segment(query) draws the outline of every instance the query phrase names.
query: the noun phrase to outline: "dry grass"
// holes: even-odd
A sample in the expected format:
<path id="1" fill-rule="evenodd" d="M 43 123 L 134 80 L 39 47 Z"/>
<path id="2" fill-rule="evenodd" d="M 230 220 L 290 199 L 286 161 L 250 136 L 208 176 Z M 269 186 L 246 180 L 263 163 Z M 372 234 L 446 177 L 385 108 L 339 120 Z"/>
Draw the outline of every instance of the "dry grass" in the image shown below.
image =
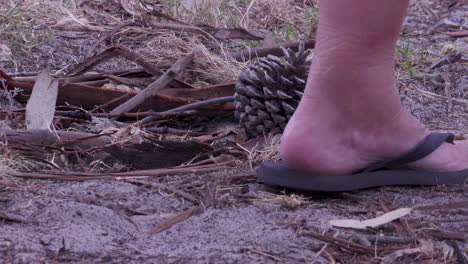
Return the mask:
<path id="1" fill-rule="evenodd" d="M 220 83 L 235 80 L 242 70 L 247 69 L 247 63 L 239 62 L 225 55 L 223 50 L 220 55 L 206 47 L 203 43 L 203 37 L 199 35 L 194 35 L 188 32 L 179 33 L 169 30 L 159 30 L 157 35 L 150 37 L 146 43 L 143 41 L 141 42 L 146 44 L 135 48 L 138 53 L 144 55 L 147 60 L 156 64 L 172 63 L 178 58 L 192 52 L 197 52 L 193 63 L 190 67 L 191 74 L 184 74 L 183 78 L 189 80 L 194 86 L 198 87 L 210 84 Z M 146 37 L 141 36 L 142 40 Z"/>
<path id="2" fill-rule="evenodd" d="M 300 195 L 294 194 L 282 194 L 278 195 L 270 193 L 264 193 L 262 194 L 267 197 L 260 199 L 254 199 L 253 202 L 256 203 L 266 203 L 279 205 L 284 208 L 289 209 L 296 209 L 308 203 L 307 199 Z"/>
<path id="3" fill-rule="evenodd" d="M 275 135 L 269 134 L 264 137 L 262 144 L 258 144 L 249 151 L 249 155 L 248 159 L 249 161 L 249 165 L 252 169 L 262 162 L 267 160 L 270 161 L 280 161 L 279 149 L 280 150 L 280 135 Z"/>
<path id="4" fill-rule="evenodd" d="M 21 163 L 13 159 L 5 157 L 6 156 L 0 156 L 0 191 L 5 190 L 16 188 L 18 188 L 18 186 L 17 182 L 13 178 L 8 175 L 10 173 L 15 172 L 15 170 L 23 166 Z"/>
<path id="5" fill-rule="evenodd" d="M 246 27 L 242 20 L 243 14 L 242 8 L 244 5 L 239 1 L 202 0 L 196 0 L 194 1 L 162 1 L 160 7 L 166 11 L 171 16 L 188 24 L 203 24 L 215 27 Z"/>
<path id="6" fill-rule="evenodd" d="M 44 28 L 44 24 L 38 14 L 31 8 L 24 3 L 17 3 L 16 0 L 0 4 L 0 34 L 2 38 L 6 38 L 8 46 L 13 49 L 28 49 L 46 43 L 51 38 L 51 34 L 48 30 Z"/>
<path id="7" fill-rule="evenodd" d="M 8 40 L 10 48 L 17 50 L 27 50 L 49 42 L 53 37 L 52 29 L 74 30 L 109 31 L 115 26 L 127 22 L 129 17 L 136 21 L 147 19 L 141 16 L 141 10 L 154 10 L 168 15 L 181 23 L 192 25 L 206 25 L 223 28 L 239 28 L 273 34 L 277 41 L 293 40 L 305 37 L 309 27 L 313 22 L 310 15 L 311 1 L 293 2 L 286 0 L 269 1 L 265 0 L 236 1 L 202 0 L 180 1 L 169 0 L 152 3 L 146 1 L 126 0 L 109 4 L 105 10 L 100 4 L 90 1 L 77 0 L 41 1 L 25 0 L 15 1 L 11 0 L 0 6 L 0 31 Z M 184 74 L 182 78 L 198 87 L 218 83 L 235 80 L 241 71 L 247 67 L 247 63 L 241 63 L 227 57 L 228 50 L 244 49 L 246 46 L 261 45 L 261 41 L 241 40 L 231 40 L 218 44 L 201 32 L 179 31 L 141 27 L 126 27 L 113 36 L 113 45 L 123 45 L 133 49 L 150 61 L 157 64 L 166 64 L 174 62 L 179 57 L 194 51 L 199 51 L 189 74 Z M 163 17 L 151 16 L 151 20 L 168 21 Z"/>
<path id="8" fill-rule="evenodd" d="M 10 47 L 19 50 L 29 50 L 40 45 L 45 44 L 53 39 L 53 35 L 51 28 L 58 26 L 65 23 L 70 25 L 73 24 L 79 25 L 79 28 L 86 28 L 88 21 L 84 18 L 85 14 L 84 10 L 79 5 L 79 1 L 56 1 L 48 0 L 44 1 L 24 0 L 15 1 L 11 0 L 9 1 L 3 1 L 0 7 L 0 35 L 6 38 Z"/>
<path id="9" fill-rule="evenodd" d="M 420 50 L 416 48 L 408 41 L 404 39 L 400 41 L 396 51 L 397 76 L 399 81 L 403 82 L 408 79 L 417 78 L 425 75 L 425 68 L 428 64 L 428 52 L 425 50 Z"/>

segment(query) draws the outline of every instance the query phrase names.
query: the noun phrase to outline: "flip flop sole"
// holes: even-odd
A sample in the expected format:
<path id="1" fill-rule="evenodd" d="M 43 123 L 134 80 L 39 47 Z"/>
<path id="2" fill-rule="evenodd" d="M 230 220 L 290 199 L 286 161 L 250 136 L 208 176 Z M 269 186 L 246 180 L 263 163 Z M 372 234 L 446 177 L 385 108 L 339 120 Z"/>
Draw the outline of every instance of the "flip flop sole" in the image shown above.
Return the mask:
<path id="1" fill-rule="evenodd" d="M 347 191 L 390 185 L 404 185 L 408 186 L 421 185 L 468 184 L 468 169 L 454 172 L 440 172 L 404 169 L 396 169 L 382 170 L 339 176 L 315 175 L 290 169 L 284 163 L 264 162 L 257 171 L 257 178 L 264 182 L 265 184 L 303 191 L 334 192 Z"/>

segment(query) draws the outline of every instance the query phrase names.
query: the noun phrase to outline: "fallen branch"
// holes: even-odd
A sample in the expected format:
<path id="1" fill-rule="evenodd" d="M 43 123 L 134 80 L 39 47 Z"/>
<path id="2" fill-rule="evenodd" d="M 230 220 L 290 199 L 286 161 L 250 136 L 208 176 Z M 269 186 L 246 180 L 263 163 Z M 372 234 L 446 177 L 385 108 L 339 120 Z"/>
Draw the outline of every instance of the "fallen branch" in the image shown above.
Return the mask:
<path id="1" fill-rule="evenodd" d="M 172 109 L 166 111 L 161 113 L 175 113 L 179 112 L 188 111 L 205 107 L 210 105 L 217 104 L 223 104 L 234 101 L 234 96 L 225 96 L 227 97 L 215 98 L 206 100 L 185 105 Z M 133 125 L 143 125 L 149 123 L 158 119 L 158 117 L 154 116 L 148 116 L 143 119 L 135 124 Z"/>
<path id="2" fill-rule="evenodd" d="M 107 134 L 98 135 L 89 133 L 69 131 L 51 131 L 44 129 L 33 129 L 29 130 L 19 129 L 14 130 L 8 129 L 0 129 L 0 134 L 9 144 L 15 144 L 27 146 L 34 145 L 48 146 L 65 145 L 73 143 L 80 147 L 87 146 L 101 146 L 109 144 L 113 142 L 113 139 Z"/>
<path id="3" fill-rule="evenodd" d="M 200 112 L 193 110 L 186 110 L 188 111 L 172 112 L 156 112 L 152 111 L 133 113 L 111 114 L 113 113 L 93 113 L 92 115 L 96 117 L 103 117 L 108 118 L 119 117 L 123 117 L 139 119 L 141 118 L 150 117 L 154 118 L 154 120 L 174 118 L 192 116 Z"/>
<path id="4" fill-rule="evenodd" d="M 169 69 L 159 78 L 148 86 L 148 87 L 141 91 L 136 95 L 110 112 L 112 114 L 121 114 L 129 111 L 140 105 L 142 103 L 148 98 L 156 95 L 159 90 L 166 87 L 169 83 L 189 65 L 193 59 L 194 55 L 193 53 L 181 58 Z"/>
<path id="5" fill-rule="evenodd" d="M 278 56 L 283 56 L 281 49 L 281 47 L 290 48 L 295 51 L 298 51 L 301 42 L 283 42 L 275 45 L 271 47 L 266 48 L 262 47 L 256 48 L 250 48 L 241 51 L 230 53 L 230 56 L 237 60 L 248 60 L 259 57 L 264 57 L 270 54 Z M 304 41 L 304 46 L 306 49 L 315 48 L 315 40 Z"/>

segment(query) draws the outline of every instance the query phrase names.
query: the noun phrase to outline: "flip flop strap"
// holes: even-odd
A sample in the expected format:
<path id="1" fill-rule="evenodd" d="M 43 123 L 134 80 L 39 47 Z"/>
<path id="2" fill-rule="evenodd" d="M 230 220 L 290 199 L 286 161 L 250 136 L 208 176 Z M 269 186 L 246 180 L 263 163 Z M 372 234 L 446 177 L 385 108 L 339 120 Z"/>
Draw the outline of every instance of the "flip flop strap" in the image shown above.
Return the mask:
<path id="1" fill-rule="evenodd" d="M 455 138 L 454 134 L 450 133 L 432 133 L 428 135 L 412 149 L 402 155 L 397 157 L 384 160 L 377 162 L 363 170 L 365 172 L 369 172 L 387 168 L 391 168 L 401 166 L 421 159 L 427 156 L 437 149 L 441 145 L 446 142 L 453 144 Z"/>

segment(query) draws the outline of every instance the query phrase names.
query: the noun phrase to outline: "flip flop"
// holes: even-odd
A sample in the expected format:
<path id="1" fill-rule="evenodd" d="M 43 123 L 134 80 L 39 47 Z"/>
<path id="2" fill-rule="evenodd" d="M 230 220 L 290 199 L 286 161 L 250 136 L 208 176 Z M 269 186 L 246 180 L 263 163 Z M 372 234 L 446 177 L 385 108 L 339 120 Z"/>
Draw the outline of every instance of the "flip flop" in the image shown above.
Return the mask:
<path id="1" fill-rule="evenodd" d="M 411 150 L 400 156 L 378 162 L 364 169 L 352 174 L 339 176 L 319 175 L 298 171 L 289 168 L 283 163 L 279 162 L 264 162 L 257 171 L 257 178 L 269 185 L 301 191 L 335 192 L 346 191 L 389 185 L 433 185 L 456 184 L 463 184 L 468 183 L 468 169 L 452 172 L 442 172 L 407 169 L 395 169 L 395 167 L 400 167 L 405 164 L 416 161 L 425 157 L 434 151 L 445 142 L 453 144 L 455 137 L 452 133 L 431 133 Z"/>

